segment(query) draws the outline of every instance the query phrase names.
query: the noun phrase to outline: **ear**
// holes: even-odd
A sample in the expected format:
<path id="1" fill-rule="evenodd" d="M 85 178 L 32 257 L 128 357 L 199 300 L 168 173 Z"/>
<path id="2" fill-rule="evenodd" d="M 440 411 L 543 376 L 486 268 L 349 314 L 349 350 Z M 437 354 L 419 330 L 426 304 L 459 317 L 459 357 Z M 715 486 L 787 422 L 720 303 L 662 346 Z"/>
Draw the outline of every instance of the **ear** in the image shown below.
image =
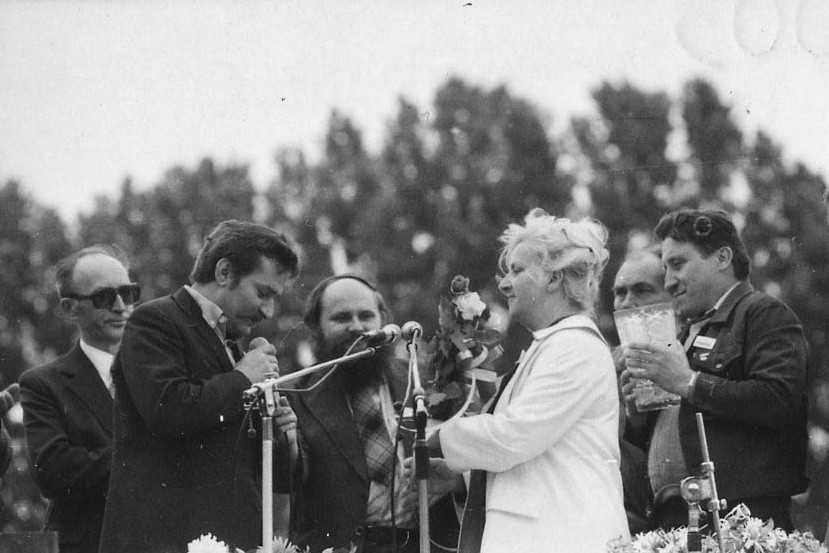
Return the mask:
<path id="1" fill-rule="evenodd" d="M 230 261 L 226 258 L 220 258 L 216 264 L 214 272 L 214 278 L 217 284 L 221 286 L 229 285 L 232 281 L 233 273 L 233 269 Z"/>
<path id="2" fill-rule="evenodd" d="M 726 246 L 721 246 L 715 253 L 717 260 L 719 269 L 724 270 L 730 268 L 732 264 L 733 258 L 733 251 L 730 247 Z"/>
<path id="3" fill-rule="evenodd" d="M 557 270 L 547 275 L 548 281 L 546 285 L 547 291 L 551 293 L 556 291 L 561 286 L 563 279 L 563 271 Z"/>
<path id="4" fill-rule="evenodd" d="M 71 298 L 67 298 L 63 297 L 65 298 L 60 298 L 58 306 L 59 313 L 64 317 L 70 319 L 74 319 L 76 314 L 75 309 L 77 305 L 77 301 Z"/>

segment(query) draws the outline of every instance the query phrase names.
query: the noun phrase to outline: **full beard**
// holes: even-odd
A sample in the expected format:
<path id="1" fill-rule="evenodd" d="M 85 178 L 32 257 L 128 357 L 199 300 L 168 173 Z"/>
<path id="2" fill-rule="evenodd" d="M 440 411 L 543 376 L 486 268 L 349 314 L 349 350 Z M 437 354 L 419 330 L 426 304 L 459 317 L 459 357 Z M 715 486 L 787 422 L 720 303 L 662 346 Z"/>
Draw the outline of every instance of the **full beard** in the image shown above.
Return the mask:
<path id="1" fill-rule="evenodd" d="M 346 391 L 352 395 L 371 386 L 375 386 L 383 382 L 393 355 L 391 348 L 380 347 L 375 349 L 374 355 L 351 360 L 340 364 L 343 376 L 342 381 Z M 343 356 L 354 341 L 359 335 L 346 334 L 338 338 L 331 340 L 322 339 L 318 342 L 314 352 L 319 363 Z M 354 351 L 362 351 L 359 345 Z"/>

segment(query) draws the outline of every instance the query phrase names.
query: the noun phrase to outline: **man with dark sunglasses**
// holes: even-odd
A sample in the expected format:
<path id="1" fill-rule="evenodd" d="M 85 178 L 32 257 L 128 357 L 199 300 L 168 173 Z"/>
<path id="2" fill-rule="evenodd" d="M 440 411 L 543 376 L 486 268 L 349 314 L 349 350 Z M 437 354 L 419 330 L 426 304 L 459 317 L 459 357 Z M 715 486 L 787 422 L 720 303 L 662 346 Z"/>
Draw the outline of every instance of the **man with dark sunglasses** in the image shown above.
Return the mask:
<path id="1" fill-rule="evenodd" d="M 46 364 L 24 372 L 20 379 L 21 397 L 31 470 L 42 495 L 52 500 L 45 529 L 58 532 L 60 552 L 65 553 L 97 553 L 98 549 L 110 474 L 113 408 L 111 366 L 127 321 L 140 297 L 140 288 L 129 280 L 127 260 L 116 247 L 96 245 L 79 251 L 58 262 L 55 273 L 60 313 L 75 326 L 80 339 L 69 352 Z"/>
<path id="2" fill-rule="evenodd" d="M 111 309 L 119 296 L 125 305 L 134 305 L 140 298 L 141 288 L 136 284 L 129 284 L 116 287 L 107 287 L 99 289 L 90 294 L 83 294 L 67 293 L 62 297 L 79 300 L 90 300 L 95 309 Z"/>

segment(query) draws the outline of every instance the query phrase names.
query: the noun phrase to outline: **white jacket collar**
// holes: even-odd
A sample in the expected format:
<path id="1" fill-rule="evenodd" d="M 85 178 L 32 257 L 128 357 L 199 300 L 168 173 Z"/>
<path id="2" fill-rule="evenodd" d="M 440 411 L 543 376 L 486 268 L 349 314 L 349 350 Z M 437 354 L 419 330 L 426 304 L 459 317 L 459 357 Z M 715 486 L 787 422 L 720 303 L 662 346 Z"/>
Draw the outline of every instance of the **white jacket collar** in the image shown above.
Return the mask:
<path id="1" fill-rule="evenodd" d="M 601 337 L 601 335 L 594 321 L 588 316 L 584 314 L 575 314 L 565 318 L 546 328 L 535 331 L 532 333 L 534 340 L 538 342 L 542 341 L 554 333 L 561 330 L 572 328 L 586 328 L 593 331 Z"/>

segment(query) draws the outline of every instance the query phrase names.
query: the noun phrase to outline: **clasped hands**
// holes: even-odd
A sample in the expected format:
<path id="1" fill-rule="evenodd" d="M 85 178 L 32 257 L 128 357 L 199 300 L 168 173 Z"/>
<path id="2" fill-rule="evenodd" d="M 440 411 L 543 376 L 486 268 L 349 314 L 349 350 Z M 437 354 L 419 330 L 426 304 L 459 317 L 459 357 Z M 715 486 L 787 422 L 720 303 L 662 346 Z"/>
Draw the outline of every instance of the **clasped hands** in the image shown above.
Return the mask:
<path id="1" fill-rule="evenodd" d="M 429 470 L 428 489 L 429 493 L 442 495 L 454 492 L 463 492 L 465 488 L 463 475 L 450 469 L 443 458 L 429 458 Z M 403 478 L 406 488 L 406 494 L 404 498 L 404 508 L 408 510 L 417 509 L 418 505 L 417 480 L 415 474 L 415 465 L 413 456 L 403 460 Z"/>
<path id="2" fill-rule="evenodd" d="M 620 376 L 622 391 L 625 400 L 629 405 L 633 404 L 635 397 L 635 379 L 649 379 L 658 387 L 668 392 L 675 393 L 687 399 L 688 385 L 694 373 L 689 364 L 684 351 L 678 344 L 670 345 L 658 343 L 652 343 L 632 342 L 622 348 L 621 358 L 624 368 Z"/>

